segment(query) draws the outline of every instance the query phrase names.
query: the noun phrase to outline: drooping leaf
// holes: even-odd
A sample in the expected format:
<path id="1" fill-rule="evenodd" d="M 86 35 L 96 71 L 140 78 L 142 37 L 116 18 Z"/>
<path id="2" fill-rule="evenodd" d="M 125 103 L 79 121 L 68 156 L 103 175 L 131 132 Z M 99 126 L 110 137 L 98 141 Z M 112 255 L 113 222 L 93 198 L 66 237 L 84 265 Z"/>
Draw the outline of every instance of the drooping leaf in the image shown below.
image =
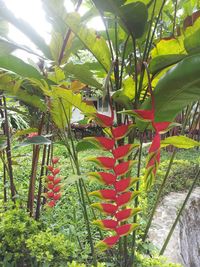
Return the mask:
<path id="1" fill-rule="evenodd" d="M 44 78 L 35 68 L 30 65 L 26 63 L 22 60 L 12 55 L 3 55 L 5 56 L 0 56 L 0 68 L 5 69 L 9 71 L 11 71 L 25 78 L 29 78 L 42 79 Z"/>
<path id="2" fill-rule="evenodd" d="M 95 31 L 91 29 L 87 29 L 85 25 L 80 23 L 80 16 L 76 13 L 71 13 L 67 15 L 66 22 L 68 26 L 74 33 L 83 43 L 85 46 L 94 56 L 104 68 L 107 71 L 109 71 L 111 66 L 111 56 L 106 42 L 103 38 L 103 37 L 98 38 Z"/>
<path id="3" fill-rule="evenodd" d="M 167 72 L 159 81 L 154 91 L 155 101 L 155 121 L 171 121 L 175 118 L 176 114 L 189 104 L 200 99 L 200 75 L 199 77 L 200 69 L 200 54 L 195 55 L 187 57 L 180 62 Z M 144 103 L 141 107 L 141 109 L 145 109 L 147 110 L 151 108 L 151 100 L 149 97 Z"/>
<path id="4" fill-rule="evenodd" d="M 2 0 L 0 3 L 0 16 L 12 24 L 25 34 L 44 54 L 47 58 L 51 59 L 51 54 L 49 48 L 41 36 L 33 29 L 31 25 L 27 24 L 29 23 L 21 19 L 17 19 L 14 15 L 6 6 L 3 2 Z"/>
<path id="5" fill-rule="evenodd" d="M 127 4 L 119 8 L 120 12 L 119 11 L 119 15 L 123 23 L 131 34 L 136 38 L 140 38 L 143 35 L 147 21 L 148 17 L 148 13 L 147 6 L 143 3 L 140 1 L 138 1 L 133 3 Z"/>
<path id="6" fill-rule="evenodd" d="M 88 85 L 98 88 L 102 88 L 102 85 L 94 78 L 93 74 L 90 70 L 87 65 L 83 64 L 78 64 L 68 63 L 63 69 L 66 73 L 72 75 L 72 76 L 80 81 L 85 84 Z"/>
<path id="7" fill-rule="evenodd" d="M 51 143 L 51 141 L 45 137 L 43 136 L 33 136 L 35 137 L 28 138 L 17 146 L 18 148 L 18 146 L 22 147 L 20 146 L 36 145 L 50 145 Z"/>
<path id="8" fill-rule="evenodd" d="M 188 149 L 191 148 L 200 146 L 200 142 L 194 140 L 185 136 L 171 136 L 173 137 L 168 137 L 161 141 L 161 146 L 164 147 L 170 145 L 172 145 L 178 148 Z"/>
<path id="9" fill-rule="evenodd" d="M 0 88 L 6 95 L 15 97 L 19 100 L 21 100 L 26 103 L 30 105 L 40 109 L 40 110 L 44 111 L 46 110 L 46 106 L 43 100 L 39 96 L 29 93 L 28 91 L 17 86 L 17 88 L 16 89 L 16 85 L 18 82 L 18 78 L 14 75 L 13 75 L 6 72 L 1 75 L 0 76 Z"/>

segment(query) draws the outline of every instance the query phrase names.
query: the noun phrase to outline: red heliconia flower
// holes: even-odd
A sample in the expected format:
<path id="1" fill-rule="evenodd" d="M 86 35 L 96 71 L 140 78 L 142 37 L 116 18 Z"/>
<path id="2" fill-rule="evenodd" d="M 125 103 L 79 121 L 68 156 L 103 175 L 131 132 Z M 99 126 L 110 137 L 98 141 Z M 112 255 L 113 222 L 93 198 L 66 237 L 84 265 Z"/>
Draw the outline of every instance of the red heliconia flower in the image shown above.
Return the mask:
<path id="1" fill-rule="evenodd" d="M 107 116 L 102 114 L 96 113 L 95 116 L 97 120 L 97 123 L 102 126 L 105 127 L 111 127 L 113 124 L 113 119 L 115 118 Z"/>
<path id="2" fill-rule="evenodd" d="M 105 200 L 110 200 L 115 201 L 116 197 L 116 192 L 115 190 L 107 189 L 103 189 L 105 190 L 100 190 L 91 192 L 89 195 L 95 196 Z"/>
<path id="3" fill-rule="evenodd" d="M 95 203 L 91 205 L 92 207 L 96 208 L 101 211 L 105 213 L 110 215 L 114 215 L 116 212 L 118 208 L 116 205 L 108 203 Z"/>
<path id="4" fill-rule="evenodd" d="M 147 121 L 153 121 L 154 119 L 154 110 L 136 110 L 132 111 L 135 112 L 139 117 L 140 118 Z"/>
<path id="5" fill-rule="evenodd" d="M 114 140 L 106 137 L 87 137 L 83 139 L 85 140 L 92 143 L 98 145 L 96 146 L 100 147 L 105 150 L 112 150 L 114 146 L 115 142 Z"/>
<path id="6" fill-rule="evenodd" d="M 53 189 L 53 191 L 54 193 L 58 193 L 60 190 L 62 188 L 58 185 L 59 186 L 55 186 Z"/>
<path id="7" fill-rule="evenodd" d="M 49 182 L 47 186 L 49 190 L 50 188 L 51 190 L 54 188 L 54 184 L 50 183 Z"/>
<path id="8" fill-rule="evenodd" d="M 140 194 L 140 192 L 138 191 L 131 191 L 133 192 L 127 191 L 129 192 L 125 192 L 119 195 L 118 196 L 116 199 L 116 203 L 118 207 L 121 206 L 122 206 L 126 204 Z"/>
<path id="9" fill-rule="evenodd" d="M 135 182 L 139 181 L 139 178 L 125 178 L 121 180 L 120 180 L 115 183 L 115 188 L 117 192 L 122 192 L 126 190 L 132 186 Z"/>
<path id="10" fill-rule="evenodd" d="M 123 210 L 122 210 L 116 213 L 115 216 L 118 221 L 122 221 L 128 219 L 132 214 L 132 209 L 125 209 Z"/>
<path id="11" fill-rule="evenodd" d="M 152 122 L 152 124 L 154 128 L 156 131 L 157 132 L 161 132 L 166 130 L 169 126 L 171 122 Z"/>
<path id="12" fill-rule="evenodd" d="M 60 173 L 60 169 L 58 168 L 52 170 L 53 175 L 58 175 L 56 174 Z"/>
<path id="13" fill-rule="evenodd" d="M 126 161 L 128 162 L 123 162 L 119 164 L 114 167 L 114 171 L 117 176 L 125 175 L 130 169 L 135 161 Z"/>
<path id="14" fill-rule="evenodd" d="M 116 161 L 114 158 L 106 157 L 98 157 L 94 158 L 89 158 L 88 160 L 93 162 L 100 166 L 101 167 L 102 167 L 106 169 L 113 169 Z"/>
<path id="15" fill-rule="evenodd" d="M 53 198 L 54 197 L 54 193 L 51 191 L 49 192 L 47 192 L 47 197 L 49 198 Z"/>
<path id="16" fill-rule="evenodd" d="M 124 159 L 122 158 L 129 156 L 133 149 L 133 148 L 137 146 L 138 145 L 125 144 L 127 145 L 120 146 L 112 151 L 114 158 L 118 160 L 120 159 Z"/>
<path id="17" fill-rule="evenodd" d="M 114 184 L 116 180 L 116 176 L 110 173 L 102 172 L 92 172 L 88 174 L 89 176 L 89 177 L 93 178 L 101 183 L 108 185 L 112 185 Z"/>
<path id="18" fill-rule="evenodd" d="M 117 243 L 120 237 L 121 236 L 116 235 L 118 236 L 114 236 L 108 237 L 98 243 L 96 246 L 98 248 L 102 251 L 103 251 L 112 247 Z"/>
<path id="19" fill-rule="evenodd" d="M 52 200 L 46 204 L 48 205 L 48 206 L 52 208 L 56 205 L 56 202 L 53 200 Z"/>
<path id="20" fill-rule="evenodd" d="M 58 178 L 54 179 L 53 184 L 54 182 L 54 186 L 55 185 L 61 182 L 61 178 Z"/>
<path id="21" fill-rule="evenodd" d="M 102 229 L 112 229 L 112 230 L 116 229 L 116 228 L 118 224 L 118 222 L 114 220 L 110 219 L 107 219 L 103 220 L 96 220 L 92 223 L 96 225 Z"/>
<path id="22" fill-rule="evenodd" d="M 115 231 L 116 231 L 117 235 L 121 237 L 122 236 L 123 236 L 127 235 L 138 227 L 138 224 L 124 224 L 124 225 L 117 227 Z"/>
<path id="23" fill-rule="evenodd" d="M 61 197 L 62 196 L 61 193 L 57 193 L 59 194 L 54 194 L 53 199 L 56 201 L 58 201 Z"/>
<path id="24" fill-rule="evenodd" d="M 38 134 L 37 132 L 33 132 L 27 135 L 29 136 L 26 137 L 31 138 L 39 135 Z"/>
<path id="25" fill-rule="evenodd" d="M 53 166 L 47 166 L 47 169 L 52 172 L 54 170 Z"/>
<path id="26" fill-rule="evenodd" d="M 53 159 L 52 157 L 52 164 L 57 164 L 59 160 L 59 158 L 58 157 L 54 157 Z"/>
<path id="27" fill-rule="evenodd" d="M 124 138 L 128 132 L 130 127 L 130 124 L 126 125 L 122 125 L 112 129 L 112 134 L 116 141 L 117 140 Z"/>
<path id="28" fill-rule="evenodd" d="M 53 181 L 54 180 L 54 176 L 50 175 L 47 175 L 47 179 L 50 181 Z"/>
<path id="29" fill-rule="evenodd" d="M 130 209 L 124 209 L 120 211 L 118 211 L 115 215 L 115 219 L 116 217 L 117 221 L 122 221 L 126 220 L 131 216 L 139 212 L 141 212 L 142 209 L 138 207 L 136 208 L 132 208 L 134 209 L 128 208 Z"/>

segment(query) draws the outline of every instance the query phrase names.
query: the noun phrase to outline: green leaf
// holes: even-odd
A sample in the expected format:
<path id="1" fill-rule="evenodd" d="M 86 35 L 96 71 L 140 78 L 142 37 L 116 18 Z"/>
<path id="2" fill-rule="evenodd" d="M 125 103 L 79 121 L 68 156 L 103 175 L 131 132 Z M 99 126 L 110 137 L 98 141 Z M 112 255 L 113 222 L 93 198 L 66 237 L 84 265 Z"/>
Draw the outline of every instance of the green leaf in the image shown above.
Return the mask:
<path id="1" fill-rule="evenodd" d="M 8 70 L 17 74 L 25 78 L 30 78 L 43 79 L 43 77 L 35 68 L 28 64 L 23 61 L 17 57 L 16 57 L 12 55 L 3 55 L 5 56 L 0 56 L 0 68 Z"/>
<path id="2" fill-rule="evenodd" d="M 184 41 L 182 36 L 180 36 L 180 37 L 168 39 L 163 39 L 156 44 L 156 45 L 151 52 L 151 57 L 154 58 L 158 56 L 165 55 L 183 54 L 187 54 L 184 47 Z"/>
<path id="3" fill-rule="evenodd" d="M 87 64 L 76 64 L 70 63 L 66 65 L 65 66 L 63 69 L 67 74 L 70 74 L 74 76 L 74 78 L 78 79 L 78 80 L 87 85 L 89 85 L 98 88 L 102 88 L 102 85 L 93 77 L 93 73 L 90 70 Z"/>
<path id="4" fill-rule="evenodd" d="M 186 57 L 186 55 L 178 54 L 173 54 L 169 55 L 164 55 L 158 56 L 152 59 L 152 60 L 149 67 L 150 72 L 154 75 L 159 72 L 168 67 L 177 63 Z"/>
<path id="5" fill-rule="evenodd" d="M 75 184 L 77 182 L 84 177 L 81 176 L 79 175 L 70 175 L 70 177 L 69 175 L 65 181 L 65 184 L 66 186 Z"/>
<path id="6" fill-rule="evenodd" d="M 20 143 L 17 147 L 32 145 L 50 145 L 51 143 L 51 141 L 45 137 L 43 136 L 35 136 L 31 138 L 27 138 L 24 142 Z"/>
<path id="7" fill-rule="evenodd" d="M 11 11 L 9 10 L 8 9 L 2 1 L 1 0 L 0 7 L 0 17 L 1 17 L 12 24 L 16 27 L 28 37 L 44 54 L 46 56 L 50 59 L 51 59 L 51 54 L 49 48 L 41 36 L 33 29 L 31 25 L 30 25 L 25 21 L 21 19 L 17 19 Z"/>
<path id="8" fill-rule="evenodd" d="M 36 128 L 27 128 L 29 129 L 19 130 L 13 135 L 16 137 L 17 137 L 31 133 L 36 132 L 39 130 Z"/>
<path id="9" fill-rule="evenodd" d="M 200 99 L 200 54 L 194 56 L 190 56 L 184 59 L 168 71 L 159 81 L 154 91 L 155 101 L 155 121 L 173 121 L 178 112 L 179 112 L 185 107 L 189 104 Z M 151 109 L 151 98 L 148 98 L 141 107 L 141 109 Z"/>
<path id="10" fill-rule="evenodd" d="M 13 96 L 29 105 L 33 106 L 40 109 L 40 110 L 44 111 L 46 110 L 46 106 L 42 99 L 39 96 L 29 93 L 28 90 L 27 90 L 20 88 L 17 85 L 17 91 L 16 88 L 16 84 L 18 85 L 20 81 L 21 80 L 18 81 L 16 76 L 14 74 L 10 74 L 5 72 L 0 75 L 0 89 L 5 92 L 5 94 L 9 96 Z"/>
<path id="11" fill-rule="evenodd" d="M 184 42 L 184 44 L 186 51 L 190 54 L 195 54 L 200 52 L 200 18 L 199 18 L 195 21 L 194 25 L 187 28 L 186 31 L 185 35 L 186 35 Z"/>
<path id="12" fill-rule="evenodd" d="M 67 121 L 70 121 L 72 112 L 72 107 L 76 107 L 77 108 L 84 113 L 96 113 L 96 111 L 95 107 L 87 104 L 83 101 L 82 102 L 82 98 L 81 94 L 74 94 L 72 90 L 68 90 L 60 87 L 52 86 L 51 87 L 51 91 L 47 92 L 46 89 L 44 93 L 52 98 L 51 105 L 51 111 L 52 117 L 54 121 L 59 128 L 65 128 L 67 124 Z"/>
<path id="13" fill-rule="evenodd" d="M 95 30 L 86 28 L 86 26 L 82 23 L 80 23 L 81 19 L 80 20 L 80 15 L 77 13 L 69 13 L 66 18 L 66 22 L 68 26 L 74 33 L 83 43 L 85 46 L 94 56 L 104 68 L 107 71 L 109 71 L 111 66 L 111 55 L 109 49 L 105 40 L 103 37 L 97 38 Z"/>
<path id="14" fill-rule="evenodd" d="M 79 141 L 76 147 L 77 152 L 82 152 L 87 150 L 94 149 L 99 150 L 100 148 L 97 144 L 90 142 L 86 140 L 81 140 L 83 141 Z"/>
<path id="15" fill-rule="evenodd" d="M 117 8 L 124 4 L 127 1 L 125 0 L 100 0 L 102 1 L 97 0 L 93 0 L 93 1 L 98 9 L 102 10 L 103 11 L 114 12 L 113 6 L 115 6 Z"/>
<path id="16" fill-rule="evenodd" d="M 145 4 L 139 1 L 133 3 L 127 4 L 119 8 L 120 12 L 119 15 L 123 23 L 131 34 L 136 38 L 140 38 L 143 34 L 145 30 L 145 28 L 147 21 L 148 17 L 148 13 L 147 8 Z"/>
<path id="17" fill-rule="evenodd" d="M 172 145 L 178 148 L 180 148 L 187 149 L 196 147 L 200 146 L 200 142 L 198 142 L 192 139 L 185 136 L 173 136 L 171 137 L 165 138 L 165 139 L 161 141 L 161 146 L 164 147 L 170 145 Z"/>

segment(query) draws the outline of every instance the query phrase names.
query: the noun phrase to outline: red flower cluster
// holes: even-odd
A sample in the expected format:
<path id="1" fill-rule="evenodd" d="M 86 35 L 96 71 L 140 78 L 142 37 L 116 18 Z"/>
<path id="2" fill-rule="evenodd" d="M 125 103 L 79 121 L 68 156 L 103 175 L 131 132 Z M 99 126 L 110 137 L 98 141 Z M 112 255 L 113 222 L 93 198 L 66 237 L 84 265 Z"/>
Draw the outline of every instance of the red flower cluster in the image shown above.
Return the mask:
<path id="1" fill-rule="evenodd" d="M 133 115 L 135 115 L 141 120 L 145 121 L 149 121 L 152 125 L 152 126 L 155 131 L 155 135 L 152 141 L 152 143 L 149 149 L 149 153 L 146 165 L 146 171 L 144 177 L 144 181 L 146 189 L 147 190 L 150 188 L 154 180 L 160 161 L 160 151 L 161 145 L 160 147 L 161 135 L 160 137 L 161 132 L 166 130 L 169 126 L 171 122 L 155 122 L 155 107 L 153 103 L 152 105 L 152 109 L 150 110 L 134 110 L 132 111 Z M 130 111 L 129 114 L 130 116 Z"/>
<path id="2" fill-rule="evenodd" d="M 51 175 L 47 175 L 47 179 L 48 181 L 47 185 L 48 191 L 46 194 L 46 196 L 48 199 L 47 205 L 50 207 L 54 207 L 55 206 L 57 201 L 61 198 L 61 191 L 60 193 L 61 188 L 60 184 L 61 180 L 61 178 L 56 176 L 60 173 L 60 169 L 59 168 L 55 168 L 55 165 L 59 162 L 59 158 L 53 158 L 52 161 L 52 165 L 51 165 L 47 167 L 48 169 L 51 173 Z"/>
<path id="3" fill-rule="evenodd" d="M 106 238 L 98 243 L 97 246 L 102 250 L 109 248 L 116 244 L 121 237 L 127 235 L 138 227 L 138 224 L 134 223 L 125 223 L 130 217 L 140 211 L 140 208 L 128 208 L 127 204 L 137 196 L 139 195 L 140 191 L 127 191 L 140 179 L 124 176 L 129 172 L 135 161 L 123 161 L 123 159 L 127 157 L 137 145 L 133 145 L 129 144 L 117 147 L 117 140 L 124 138 L 128 133 L 132 125 L 123 125 L 113 128 L 113 117 L 109 117 L 101 114 L 95 114 L 96 120 L 99 124 L 105 127 L 110 127 L 111 131 L 111 137 L 93 137 L 85 138 L 89 141 L 110 152 L 112 156 L 110 157 L 102 157 L 90 158 L 89 160 L 97 164 L 104 169 L 110 172 L 94 172 L 89 174 L 91 178 L 93 178 L 104 185 L 111 186 L 111 188 L 92 192 L 89 194 L 104 200 L 104 203 L 95 203 L 91 205 L 110 217 L 107 219 L 94 221 L 94 224 L 105 230 L 113 231 L 114 235 Z"/>

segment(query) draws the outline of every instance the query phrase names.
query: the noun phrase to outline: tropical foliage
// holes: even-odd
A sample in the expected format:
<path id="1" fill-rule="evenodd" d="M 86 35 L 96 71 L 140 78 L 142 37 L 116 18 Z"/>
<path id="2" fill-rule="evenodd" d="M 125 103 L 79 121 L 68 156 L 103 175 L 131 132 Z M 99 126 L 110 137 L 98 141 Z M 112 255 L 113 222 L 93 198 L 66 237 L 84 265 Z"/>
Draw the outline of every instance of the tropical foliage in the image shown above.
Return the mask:
<path id="1" fill-rule="evenodd" d="M 16 17 L 7 7 L 4 0 L 0 0 L 0 112 L 2 131 L 0 138 L 0 157 L 2 162 L 1 207 L 2 225 L 0 229 L 2 253 L 0 257 L 2 264 L 14 264 L 21 267 L 30 264 L 49 266 L 58 266 L 70 261 L 72 266 L 78 266 L 77 262 L 75 243 L 79 245 L 79 252 L 90 249 L 84 263 L 96 266 L 102 266 L 98 261 L 115 266 L 152 266 L 161 260 L 145 260 L 145 255 L 140 255 L 139 242 L 145 243 L 155 210 L 157 206 L 178 149 L 188 149 L 200 146 L 199 139 L 194 140 L 192 132 L 199 131 L 200 72 L 200 2 L 189 0 L 158 1 L 154 0 L 113 0 L 89 1 L 73 0 L 74 12 L 68 12 L 65 1 L 41 0 L 47 19 L 51 25 L 51 38 L 48 44 L 29 23 Z M 84 219 L 83 232 L 87 238 L 82 241 L 78 234 L 71 244 L 57 231 L 54 235 L 53 230 L 58 221 L 59 209 L 66 208 L 64 200 L 69 201 L 71 197 L 66 188 L 70 183 L 75 190 L 79 205 L 74 208 L 73 215 L 67 214 L 59 220 L 73 220 L 77 228 L 77 208 Z M 162 149 L 173 150 L 172 155 L 146 226 L 142 228 L 143 207 L 140 195 L 145 195 L 152 190 L 158 171 Z M 73 112 L 77 109 L 101 128 L 104 136 L 86 138 L 77 143 L 74 137 L 71 123 Z M 89 88 L 103 99 L 108 98 L 110 115 L 100 114 L 95 106 L 84 98 L 84 93 Z M 31 49 L 9 38 L 8 27 L 11 23 L 29 38 L 37 49 Z M 97 169 L 92 165 L 88 175 L 82 166 L 80 155 L 89 149 L 103 149 L 103 153 L 89 159 L 98 165 Z M 54 152 L 58 145 L 62 146 L 65 163 L 68 159 L 71 164 L 67 171 L 71 178 L 65 179 L 66 174 L 61 175 L 64 163 Z M 88 21 L 99 15 L 105 26 L 103 31 L 97 32 L 87 26 Z M 29 152 L 26 172 L 18 165 L 17 158 L 22 156 L 15 152 L 25 148 Z M 15 50 L 24 51 L 37 59 L 33 61 L 16 56 Z M 188 199 L 199 177 L 199 167 L 188 194 Z M 51 218 L 47 217 L 55 212 L 52 230 L 45 226 Z M 102 185 L 100 189 L 88 183 L 86 176 Z M 103 203 L 90 203 L 93 196 L 103 199 Z M 21 235 L 15 241 L 19 243 L 16 249 L 12 235 Z M 95 208 L 108 216 L 99 218 Z M 108 237 L 104 237 L 101 229 L 109 231 Z M 159 253 L 164 253 L 169 237 Z M 80 10 L 83 5 L 86 11 L 82 16 Z M 17 227 L 13 227 L 13 221 L 16 216 Z M 7 204 L 11 201 L 14 210 Z M 93 224 L 100 227 L 98 232 Z M 143 156 L 146 152 L 146 164 Z M 168 237 L 173 233 L 174 225 Z M 22 174 L 26 176 L 19 179 Z"/>

